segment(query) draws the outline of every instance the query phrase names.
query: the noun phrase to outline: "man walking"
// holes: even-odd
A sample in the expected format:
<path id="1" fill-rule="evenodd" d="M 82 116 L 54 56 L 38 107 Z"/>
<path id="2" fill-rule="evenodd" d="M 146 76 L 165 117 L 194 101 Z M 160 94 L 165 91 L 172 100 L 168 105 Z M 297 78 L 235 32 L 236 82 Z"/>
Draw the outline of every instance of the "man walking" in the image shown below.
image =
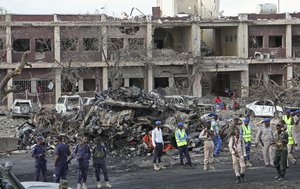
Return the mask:
<path id="1" fill-rule="evenodd" d="M 96 147 L 92 150 L 93 158 L 93 165 L 95 169 L 95 173 L 97 182 L 97 188 L 101 188 L 100 176 L 100 172 L 101 170 L 104 176 L 105 186 L 105 187 L 110 188 L 113 186 L 109 183 L 109 181 L 107 168 L 106 161 L 106 148 L 99 137 L 97 138 L 96 139 Z"/>
<path id="2" fill-rule="evenodd" d="M 178 125 L 178 128 L 175 133 L 175 137 L 177 145 L 179 150 L 180 156 L 180 164 L 183 165 L 184 165 L 183 160 L 184 156 L 186 157 L 188 165 L 191 167 L 192 167 L 191 159 L 188 151 L 187 142 L 187 135 L 184 128 L 184 124 L 181 122 L 180 122 L 176 125 Z"/>
<path id="3" fill-rule="evenodd" d="M 60 179 L 66 180 L 67 179 L 68 163 L 68 156 L 72 155 L 71 154 L 70 150 L 68 145 L 63 142 L 62 137 L 63 136 L 58 136 L 57 139 L 58 144 L 57 145 L 55 149 L 55 158 L 54 162 L 55 168 L 55 182 L 58 183 L 60 182 Z"/>
<path id="4" fill-rule="evenodd" d="M 246 118 L 242 121 L 244 122 L 242 126 L 241 125 L 242 130 L 242 134 L 245 145 L 246 157 L 246 165 L 247 167 L 251 167 L 252 165 L 250 161 L 250 153 L 252 141 L 252 129 L 250 125 L 249 124 L 250 119 L 248 118 Z"/>
<path id="5" fill-rule="evenodd" d="M 156 170 L 165 169 L 165 168 L 161 163 L 161 155 L 162 157 L 164 143 L 163 138 L 161 127 L 161 120 L 160 122 L 159 120 L 155 122 L 155 128 L 156 129 L 152 130 L 152 144 L 154 148 L 153 161 L 154 166 L 154 170 Z"/>
<path id="6" fill-rule="evenodd" d="M 88 171 L 89 165 L 89 161 L 91 157 L 90 145 L 89 147 L 88 142 L 88 141 L 87 137 L 84 137 L 80 139 L 80 144 L 77 144 L 77 145 L 74 151 L 74 155 L 77 159 L 77 189 L 87 189 L 87 185 L 86 184 Z"/>
<path id="7" fill-rule="evenodd" d="M 263 148 L 263 154 L 264 162 L 266 167 L 273 166 L 274 166 L 274 164 L 273 149 L 271 145 L 273 142 L 275 138 L 274 137 L 272 129 L 270 126 L 270 118 L 265 118 L 263 121 L 264 126 L 261 127 L 258 132 L 256 136 L 255 146 L 257 147 L 259 142 L 262 144 Z"/>
<path id="8" fill-rule="evenodd" d="M 213 156 L 214 146 L 213 140 L 214 136 L 214 134 L 210 129 L 210 124 L 208 124 L 206 128 L 202 130 L 202 131 L 198 137 L 204 141 L 204 171 L 206 171 L 210 169 L 214 169 L 215 168 L 211 165 L 212 161 L 210 158 Z"/>
<path id="9" fill-rule="evenodd" d="M 214 119 L 211 122 L 211 130 L 214 131 L 214 139 L 213 139 L 215 147 L 213 156 L 218 156 L 222 147 L 222 140 L 219 134 L 219 130 L 218 115 L 214 115 Z"/>
<path id="10" fill-rule="evenodd" d="M 277 132 L 275 141 L 273 144 L 275 143 L 276 147 L 275 156 L 275 160 L 274 162 L 276 170 L 277 170 L 278 176 L 275 177 L 276 180 L 281 181 L 283 180 L 286 172 L 287 162 L 287 157 L 288 151 L 287 147 L 288 139 L 288 135 L 286 132 L 282 131 L 282 129 L 281 125 L 277 124 L 276 128 Z"/>
<path id="11" fill-rule="evenodd" d="M 47 182 L 47 161 L 45 157 L 46 157 L 46 149 L 44 141 L 44 139 L 42 136 L 38 136 L 36 139 L 37 144 L 33 147 L 32 156 L 33 157 L 35 158 L 35 170 L 36 168 L 35 175 L 35 181 L 39 181 L 40 179 L 40 175 L 42 175 L 42 180 L 43 182 Z"/>
<path id="12" fill-rule="evenodd" d="M 300 148 L 299 144 L 300 146 L 300 110 L 296 110 L 295 113 L 296 115 L 294 117 L 294 122 L 293 135 L 295 143 L 295 149 L 297 152 Z"/>
<path id="13" fill-rule="evenodd" d="M 295 141 L 294 143 L 293 131 L 294 125 L 294 120 L 292 116 L 291 115 L 291 110 L 287 108 L 286 113 L 282 118 L 285 122 L 287 126 L 288 142 L 287 149 L 288 147 L 288 161 L 287 165 L 289 168 L 289 163 L 292 163 L 290 164 L 295 165 L 296 163 L 296 161 L 292 154 L 292 152 L 294 145 Z"/>
<path id="14" fill-rule="evenodd" d="M 246 156 L 245 147 L 243 140 L 240 136 L 240 131 L 241 130 L 237 129 L 235 131 L 235 136 L 231 136 L 229 142 L 228 146 L 230 151 L 232 155 L 233 167 L 236 177 L 236 184 L 239 184 L 242 180 L 243 182 L 245 181 L 244 176 L 245 178 L 245 168 L 246 166 L 244 160 L 244 156 Z"/>

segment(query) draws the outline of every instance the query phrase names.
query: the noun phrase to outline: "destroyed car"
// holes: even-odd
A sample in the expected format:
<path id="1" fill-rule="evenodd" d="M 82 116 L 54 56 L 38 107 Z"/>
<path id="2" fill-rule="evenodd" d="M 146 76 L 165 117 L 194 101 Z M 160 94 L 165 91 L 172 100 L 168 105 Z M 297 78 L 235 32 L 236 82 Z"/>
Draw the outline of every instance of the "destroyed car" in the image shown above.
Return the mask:
<path id="1" fill-rule="evenodd" d="M 58 183 L 40 182 L 32 181 L 20 182 L 11 171 L 12 167 L 12 163 L 11 162 L 7 162 L 4 167 L 0 165 L 0 188 L 3 189 L 27 189 L 36 188 L 51 189 L 55 189 L 59 188 L 59 184 Z"/>
<path id="2" fill-rule="evenodd" d="M 94 105 L 97 100 L 96 98 L 92 97 L 82 97 L 82 104 L 83 106 Z"/>
<path id="3" fill-rule="evenodd" d="M 246 105 L 247 110 L 246 108 L 245 115 L 248 116 L 253 117 L 257 116 L 268 117 L 273 117 L 282 115 L 283 111 L 283 108 L 279 106 L 275 106 L 274 102 L 270 100 L 258 100 Z"/>
<path id="4" fill-rule="evenodd" d="M 31 115 L 37 112 L 41 107 L 40 103 L 33 103 L 32 100 L 20 99 L 15 99 L 12 105 L 11 106 L 11 112 L 13 117 L 31 117 Z"/>
<path id="5" fill-rule="evenodd" d="M 65 95 L 60 97 L 59 98 L 57 104 L 55 105 L 55 109 L 57 113 L 63 113 L 63 114 L 67 112 L 81 110 L 82 108 L 82 99 L 79 95 L 75 95 L 69 96 Z"/>

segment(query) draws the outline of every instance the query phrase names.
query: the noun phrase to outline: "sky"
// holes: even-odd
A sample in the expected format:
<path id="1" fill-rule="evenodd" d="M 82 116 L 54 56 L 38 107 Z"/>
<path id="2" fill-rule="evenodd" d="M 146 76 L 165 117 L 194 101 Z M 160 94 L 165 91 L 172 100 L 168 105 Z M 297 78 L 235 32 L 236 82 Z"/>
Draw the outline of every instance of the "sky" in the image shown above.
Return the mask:
<path id="1" fill-rule="evenodd" d="M 126 12 L 128 15 L 133 7 L 137 8 L 145 14 L 151 14 L 151 7 L 156 6 L 156 0 L 0 0 L 0 7 L 6 9 L 9 13 L 24 14 L 84 14 L 105 13 L 112 16 L 120 16 L 122 12 Z M 239 13 L 255 13 L 257 5 L 267 3 L 272 3 L 277 5 L 278 1 L 280 2 L 280 13 L 289 12 L 300 12 L 300 0 L 220 0 L 220 11 L 224 11 L 223 16 L 235 16 Z M 132 15 L 137 15 L 140 13 L 136 10 L 134 10 Z"/>

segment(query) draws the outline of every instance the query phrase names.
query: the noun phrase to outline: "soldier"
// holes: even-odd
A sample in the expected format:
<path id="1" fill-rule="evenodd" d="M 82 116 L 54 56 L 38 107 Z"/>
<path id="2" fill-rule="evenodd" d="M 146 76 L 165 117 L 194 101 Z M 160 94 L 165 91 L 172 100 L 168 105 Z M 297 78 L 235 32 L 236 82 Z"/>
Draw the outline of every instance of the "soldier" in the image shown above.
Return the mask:
<path id="1" fill-rule="evenodd" d="M 286 132 L 282 131 L 282 128 L 280 124 L 277 124 L 276 127 L 277 132 L 275 142 L 271 143 L 276 145 L 275 158 L 274 164 L 278 174 L 279 175 L 275 177 L 275 180 L 282 181 L 284 178 L 286 172 L 287 162 L 287 157 L 288 151 L 287 147 L 288 139 L 288 135 Z"/>
<path id="2" fill-rule="evenodd" d="M 211 129 L 214 133 L 215 135 L 213 140 L 214 142 L 215 147 L 213 156 L 218 156 L 222 147 L 222 140 L 219 134 L 219 130 L 218 115 L 214 115 L 214 119 L 212 120 L 211 121 Z"/>
<path id="3" fill-rule="evenodd" d="M 161 120 L 160 122 L 159 120 L 155 122 L 155 129 L 152 130 L 152 144 L 154 148 L 153 161 L 154 166 L 154 170 L 156 170 L 165 169 L 165 168 L 161 163 L 161 157 L 163 152 L 163 148 L 164 144 L 162 131 L 161 126 Z"/>
<path id="4" fill-rule="evenodd" d="M 246 118 L 242 121 L 245 123 L 241 126 L 242 130 L 242 134 L 244 141 L 245 145 L 246 157 L 246 166 L 251 167 L 252 165 L 250 161 L 250 153 L 252 141 L 252 129 L 250 125 L 249 124 L 250 119 L 248 118 Z"/>
<path id="5" fill-rule="evenodd" d="M 244 160 L 244 156 L 246 156 L 244 141 L 240 136 L 240 129 L 235 129 L 235 136 L 231 136 L 229 142 L 228 146 L 230 151 L 232 155 L 233 166 L 234 170 L 237 180 L 236 179 L 236 184 L 239 184 L 242 180 L 244 183 L 245 179 L 244 180 L 245 172 L 245 168 L 246 166 Z"/>
<path id="6" fill-rule="evenodd" d="M 181 122 L 180 122 L 176 125 L 178 125 L 178 128 L 175 133 L 176 142 L 179 150 L 180 156 L 180 162 L 182 166 L 183 164 L 183 160 L 184 156 L 186 157 L 188 165 L 191 167 L 192 167 L 191 159 L 188 151 L 187 142 L 187 135 L 184 128 L 184 124 Z"/>
<path id="7" fill-rule="evenodd" d="M 39 181 L 40 175 L 42 175 L 42 181 L 47 182 L 47 161 L 45 157 L 46 157 L 46 149 L 44 141 L 44 139 L 42 136 L 38 136 L 36 139 L 37 144 L 33 147 L 32 156 L 33 157 L 35 158 L 35 170 L 36 168 L 35 175 L 35 181 Z"/>
<path id="8" fill-rule="evenodd" d="M 292 154 L 292 152 L 294 145 L 295 141 L 294 143 L 293 131 L 294 125 L 294 120 L 292 116 L 291 115 L 291 110 L 287 108 L 286 113 L 282 118 L 285 122 L 287 126 L 288 141 L 288 146 L 287 144 L 288 150 L 288 162 L 287 166 L 289 167 L 289 163 L 293 163 L 291 164 L 294 165 L 296 164 L 296 161 Z"/>
<path id="9" fill-rule="evenodd" d="M 263 154 L 264 162 L 266 167 L 273 166 L 274 166 L 273 159 L 274 161 L 273 153 L 273 149 L 271 145 L 269 144 L 272 144 L 274 140 L 274 135 L 271 127 L 270 126 L 270 118 L 266 118 L 263 120 L 264 126 L 260 128 L 256 136 L 255 146 L 257 147 L 260 141 L 263 147 Z"/>
<path id="10" fill-rule="evenodd" d="M 91 157 L 90 145 L 89 147 L 88 142 L 88 141 L 87 137 L 83 137 L 80 141 L 80 144 L 77 144 L 77 145 L 74 151 L 74 155 L 77 159 L 77 189 L 81 189 L 82 186 L 82 189 L 87 189 L 87 185 L 86 184 L 88 171 L 89 165 L 89 161 Z"/>
<path id="11" fill-rule="evenodd" d="M 110 183 L 109 182 L 107 167 L 106 162 L 106 148 L 99 137 L 97 138 L 96 139 L 96 147 L 92 149 L 93 161 L 93 165 L 95 169 L 95 173 L 97 182 L 97 188 L 101 188 L 100 175 L 100 174 L 101 169 L 104 176 L 105 186 L 105 187 L 110 188 L 112 187 Z"/>
<path id="12" fill-rule="evenodd" d="M 212 159 L 210 159 L 213 155 L 214 148 L 213 137 L 214 139 L 214 134 L 210 129 L 210 124 L 208 124 L 206 128 L 202 130 L 202 131 L 198 137 L 204 141 L 204 171 L 206 171 L 210 169 L 214 169 L 214 167 L 210 164 L 212 163 Z"/>
<path id="13" fill-rule="evenodd" d="M 66 180 L 67 179 L 68 163 L 68 156 L 72 155 L 71 154 L 69 147 L 67 144 L 63 143 L 62 138 L 62 136 L 58 136 L 57 139 L 58 144 L 57 145 L 55 149 L 55 158 L 54 162 L 55 168 L 55 182 L 58 183 L 60 182 L 60 179 Z"/>

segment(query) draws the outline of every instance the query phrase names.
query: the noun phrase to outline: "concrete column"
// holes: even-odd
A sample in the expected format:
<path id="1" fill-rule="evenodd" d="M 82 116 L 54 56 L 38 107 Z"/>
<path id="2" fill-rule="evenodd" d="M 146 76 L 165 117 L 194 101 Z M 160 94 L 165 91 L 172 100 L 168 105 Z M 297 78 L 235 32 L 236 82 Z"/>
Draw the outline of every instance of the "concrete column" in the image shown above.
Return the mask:
<path id="1" fill-rule="evenodd" d="M 129 78 L 124 78 L 124 87 L 130 87 L 129 80 Z"/>
<path id="2" fill-rule="evenodd" d="M 11 104 L 13 103 L 13 93 L 9 93 L 8 95 L 7 93 L 7 106 L 10 111 Z M 8 87 L 11 87 L 13 85 L 13 81 L 14 80 L 10 79 L 7 84 Z M 7 69 L 7 73 L 12 71 L 12 69 Z"/>
<path id="3" fill-rule="evenodd" d="M 108 71 L 107 67 L 103 67 L 102 69 L 103 73 L 102 74 L 103 78 L 102 83 L 103 81 L 103 90 L 107 90 L 108 88 Z"/>
<path id="4" fill-rule="evenodd" d="M 248 97 L 249 93 L 249 70 L 245 70 L 247 71 L 242 71 L 241 74 L 241 97 Z"/>
<path id="5" fill-rule="evenodd" d="M 291 80 L 293 79 L 293 67 L 292 66 L 288 66 L 287 69 L 287 82 L 288 80 L 287 85 L 288 88 L 292 88 L 292 84 Z"/>
<path id="6" fill-rule="evenodd" d="M 286 28 L 286 45 L 285 43 L 286 49 L 286 56 L 287 58 L 291 58 L 292 56 L 292 27 L 291 25 L 287 25 Z"/>
<path id="7" fill-rule="evenodd" d="M 192 24 L 191 37 L 192 35 L 192 45 L 191 43 L 193 57 L 196 57 L 201 56 L 201 32 L 200 27 L 196 24 Z"/>
<path id="8" fill-rule="evenodd" d="M 37 80 L 36 79 L 32 79 L 31 82 L 31 92 L 33 93 L 37 93 L 38 92 L 37 89 Z"/>
<path id="9" fill-rule="evenodd" d="M 173 76 L 172 76 L 168 78 L 169 86 L 171 88 L 175 88 L 175 80 Z"/>
<path id="10" fill-rule="evenodd" d="M 247 23 L 239 23 L 238 29 L 237 44 L 238 42 L 237 49 L 237 53 L 238 57 L 243 58 L 248 58 L 248 27 Z"/>
<path id="11" fill-rule="evenodd" d="M 201 85 L 202 74 L 201 72 L 197 72 L 195 76 L 195 80 L 193 84 L 193 95 L 196 96 L 201 97 L 202 95 L 202 83 Z"/>
<path id="12" fill-rule="evenodd" d="M 197 0 L 197 12 L 198 16 L 202 16 L 202 0 Z"/>
<path id="13" fill-rule="evenodd" d="M 11 28 L 12 27 L 8 26 L 6 28 L 6 44 L 4 48 L 6 48 L 6 62 L 8 63 L 12 63 L 12 39 Z M 8 22 L 12 21 L 11 20 L 11 15 L 6 15 L 5 17 L 5 21 Z"/>
<path id="14" fill-rule="evenodd" d="M 152 43 L 152 24 L 148 22 L 147 25 L 147 33 L 146 42 L 146 46 L 147 54 L 148 58 L 152 58 L 152 48 L 153 50 Z"/>
<path id="15" fill-rule="evenodd" d="M 108 44 L 107 32 L 108 30 L 106 26 L 102 26 L 102 35 L 101 33 L 102 37 L 101 35 L 102 43 L 102 51 L 103 49 L 102 57 L 102 61 L 106 60 L 105 59 L 104 57 L 105 55 L 108 59 L 107 54 L 108 56 L 108 46 L 107 42 Z M 104 15 L 101 15 L 101 22 L 106 22 L 106 15 L 102 14 Z M 104 85 L 103 86 L 104 88 Z"/>
<path id="16" fill-rule="evenodd" d="M 267 73 L 263 73 L 263 82 L 266 84 L 270 83 L 269 82 L 269 75 Z"/>
<path id="17" fill-rule="evenodd" d="M 55 26 L 54 29 L 54 57 L 56 61 L 61 62 L 61 43 L 60 32 L 60 28 L 59 26 Z M 56 17 L 59 15 L 54 15 L 54 21 L 57 22 L 58 22 L 58 18 Z"/>
<path id="18" fill-rule="evenodd" d="M 147 76 L 148 85 L 147 86 L 147 92 L 149 92 L 153 90 L 154 88 L 154 84 L 153 71 L 153 67 L 151 66 L 149 66 Z"/>
<path id="19" fill-rule="evenodd" d="M 59 68 L 58 67 L 55 71 L 55 97 L 56 101 L 54 102 L 57 102 L 59 97 L 61 96 L 61 69 Z"/>
<path id="20" fill-rule="evenodd" d="M 78 90 L 79 92 L 83 92 L 84 90 L 84 85 L 83 87 L 84 83 L 83 85 L 83 81 L 84 80 L 80 79 L 78 81 Z"/>
<path id="21" fill-rule="evenodd" d="M 124 48 L 128 46 L 129 42 L 129 39 L 128 38 L 124 38 L 123 43 Z"/>

